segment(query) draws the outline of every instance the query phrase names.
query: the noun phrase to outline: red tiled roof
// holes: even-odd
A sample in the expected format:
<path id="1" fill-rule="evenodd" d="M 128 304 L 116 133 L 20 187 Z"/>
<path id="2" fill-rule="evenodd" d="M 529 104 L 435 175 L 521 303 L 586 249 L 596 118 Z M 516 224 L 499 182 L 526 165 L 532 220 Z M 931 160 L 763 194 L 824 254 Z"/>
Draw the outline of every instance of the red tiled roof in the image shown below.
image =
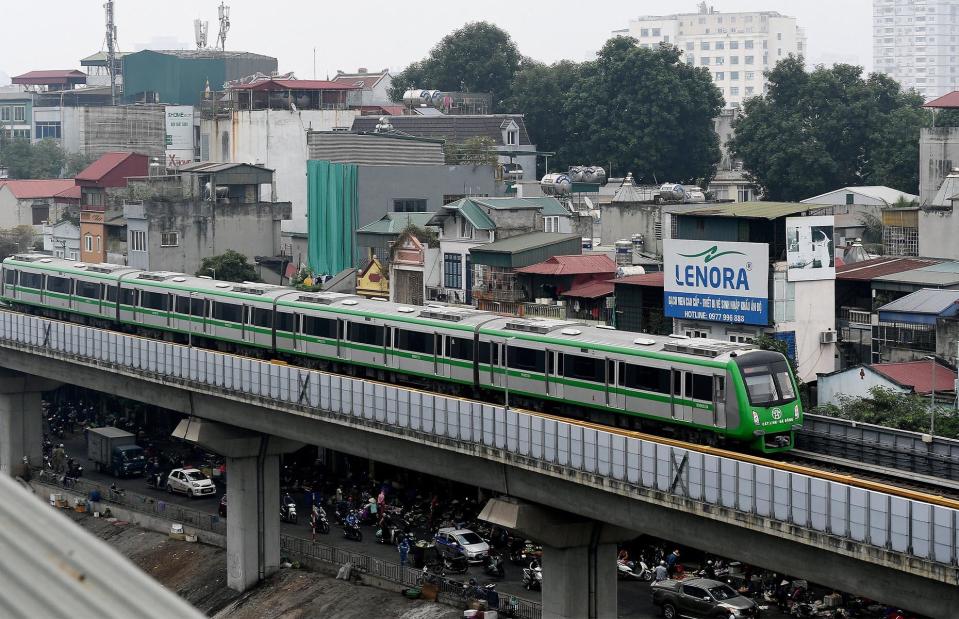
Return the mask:
<path id="1" fill-rule="evenodd" d="M 111 171 L 135 153 L 128 151 L 121 152 L 108 152 L 104 154 L 76 175 L 76 180 L 95 182 L 99 181 Z"/>
<path id="2" fill-rule="evenodd" d="M 836 268 L 836 278 L 840 280 L 861 281 L 869 281 L 881 276 L 904 272 L 940 263 L 941 260 L 904 257 L 881 257 L 845 265 Z"/>
<path id="3" fill-rule="evenodd" d="M 654 272 L 640 275 L 634 275 L 612 280 L 613 284 L 641 285 L 662 288 L 664 287 L 664 272 Z"/>
<path id="4" fill-rule="evenodd" d="M 575 287 L 561 294 L 561 296 L 567 297 L 586 298 L 592 299 L 607 296 L 614 292 L 613 280 L 608 281 L 596 281 L 585 284 L 581 286 Z"/>
<path id="5" fill-rule="evenodd" d="M 609 257 L 603 254 L 595 255 L 586 254 L 582 255 L 554 256 L 543 262 L 516 269 L 517 273 L 557 276 L 604 273 L 616 273 L 616 264 Z"/>
<path id="6" fill-rule="evenodd" d="M 928 108 L 959 108 L 959 91 L 953 91 L 942 96 L 932 100 L 924 104 L 923 107 Z"/>
<path id="7" fill-rule="evenodd" d="M 11 78 L 12 84 L 33 85 L 46 85 L 76 83 L 86 83 L 87 74 L 77 70 L 40 70 L 38 71 L 33 71 Z"/>
<path id="8" fill-rule="evenodd" d="M 81 189 L 79 185 L 74 185 L 55 195 L 55 199 L 72 201 L 73 200 L 79 201 L 81 198 Z"/>
<path id="9" fill-rule="evenodd" d="M 955 371 L 941 363 L 935 362 L 935 371 L 933 372 L 933 362 L 928 360 L 915 361 L 898 363 L 883 363 L 870 365 L 871 369 L 904 386 L 913 387 L 917 394 L 930 394 L 933 387 L 933 374 L 935 374 L 935 388 L 937 392 L 949 392 L 954 391 Z"/>
<path id="10" fill-rule="evenodd" d="M 357 90 L 357 87 L 347 82 L 339 82 L 320 80 L 294 80 L 272 79 L 270 80 L 264 80 L 251 83 L 232 86 L 233 90 Z"/>
<path id="11" fill-rule="evenodd" d="M 0 184 L 0 188 L 7 187 L 17 199 L 34 199 L 55 197 L 62 192 L 66 191 L 75 186 L 75 180 L 71 178 L 69 179 L 41 179 L 19 180 L 7 180 Z"/>

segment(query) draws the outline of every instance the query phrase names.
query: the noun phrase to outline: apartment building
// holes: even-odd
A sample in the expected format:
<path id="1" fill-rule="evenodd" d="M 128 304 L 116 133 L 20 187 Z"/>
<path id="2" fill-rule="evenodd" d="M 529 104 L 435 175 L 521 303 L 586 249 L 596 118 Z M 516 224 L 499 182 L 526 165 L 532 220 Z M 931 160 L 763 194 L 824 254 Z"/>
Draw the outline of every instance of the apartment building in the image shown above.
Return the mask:
<path id="1" fill-rule="evenodd" d="M 927 100 L 943 95 L 956 89 L 958 83 L 956 38 L 959 33 L 959 0 L 873 0 L 873 42 L 874 70 L 889 75 L 898 81 L 904 89 L 913 88 Z"/>
<path id="2" fill-rule="evenodd" d="M 777 62 L 791 54 L 805 56 L 806 40 L 804 31 L 798 26 L 795 18 L 771 11 L 731 13 L 720 13 L 702 2 L 697 13 L 686 13 L 661 16 L 645 16 L 630 20 L 628 28 L 614 31 L 613 35 L 626 35 L 637 39 L 641 47 L 653 48 L 662 43 L 672 44 L 680 49 L 687 65 L 708 67 L 728 107 L 738 107 L 747 97 L 763 94 L 766 83 L 763 72 L 774 67 Z"/>

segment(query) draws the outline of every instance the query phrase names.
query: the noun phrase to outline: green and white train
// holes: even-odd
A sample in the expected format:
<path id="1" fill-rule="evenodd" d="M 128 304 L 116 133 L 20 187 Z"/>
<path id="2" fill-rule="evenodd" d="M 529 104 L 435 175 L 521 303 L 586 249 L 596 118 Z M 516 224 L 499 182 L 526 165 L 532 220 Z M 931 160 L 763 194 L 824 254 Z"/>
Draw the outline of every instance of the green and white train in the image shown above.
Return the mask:
<path id="1" fill-rule="evenodd" d="M 412 307 L 333 292 L 310 293 L 268 284 L 223 282 L 168 272 L 148 272 L 118 265 L 76 263 L 39 254 L 20 254 L 2 261 L 0 299 L 9 308 L 65 320 L 381 380 L 415 384 L 438 392 L 467 391 L 475 396 L 511 404 L 609 425 L 663 433 L 707 444 L 728 444 L 769 453 L 792 449 L 795 430 L 802 426 L 802 412 L 794 377 L 785 358 L 779 353 L 756 350 L 748 345 L 708 340 L 642 335 L 568 321 L 507 317 L 474 309 L 435 305 Z"/>

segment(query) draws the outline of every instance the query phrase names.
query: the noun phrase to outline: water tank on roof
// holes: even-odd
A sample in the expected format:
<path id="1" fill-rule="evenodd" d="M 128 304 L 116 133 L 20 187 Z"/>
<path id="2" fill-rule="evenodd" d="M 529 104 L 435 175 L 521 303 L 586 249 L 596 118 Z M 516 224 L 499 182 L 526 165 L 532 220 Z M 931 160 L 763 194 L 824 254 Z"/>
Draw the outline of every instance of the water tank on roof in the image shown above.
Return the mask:
<path id="1" fill-rule="evenodd" d="M 543 193 L 548 196 L 564 196 L 569 194 L 571 190 L 571 186 L 572 182 L 569 175 L 561 173 L 552 173 L 544 176 L 540 182 Z"/>
<path id="2" fill-rule="evenodd" d="M 582 237 L 581 241 L 583 250 L 592 250 L 593 246 L 593 239 L 590 237 Z"/>
<path id="3" fill-rule="evenodd" d="M 441 91 L 437 90 L 432 90 L 434 91 L 430 91 L 430 105 L 436 108 L 441 108 L 445 94 Z"/>
<path id="4" fill-rule="evenodd" d="M 616 272 L 616 278 L 619 278 L 636 275 L 641 275 L 645 274 L 645 269 L 641 266 L 618 266 Z"/>
<path id="5" fill-rule="evenodd" d="M 628 240 L 619 240 L 615 242 L 615 263 L 618 265 L 623 265 L 628 266 L 632 264 L 632 243 Z"/>
<path id="6" fill-rule="evenodd" d="M 582 166 L 574 166 L 570 167 L 567 173 L 569 176 L 572 182 L 585 182 L 585 168 Z"/>
<path id="7" fill-rule="evenodd" d="M 659 194 L 662 200 L 675 201 L 681 201 L 685 199 L 686 190 L 682 184 L 665 183 L 660 187 Z"/>
<path id="8" fill-rule="evenodd" d="M 634 252 L 640 252 L 644 249 L 645 241 L 643 234 L 633 234 L 631 237 L 632 248 Z"/>
<path id="9" fill-rule="evenodd" d="M 429 104 L 431 100 L 430 95 L 430 91 L 419 89 L 411 89 L 404 92 L 403 100 L 404 104 L 416 107 Z"/>
<path id="10" fill-rule="evenodd" d="M 584 178 L 582 182 L 599 184 L 599 185 L 603 186 L 607 183 L 607 178 L 605 169 L 599 166 L 591 166 L 584 169 Z"/>

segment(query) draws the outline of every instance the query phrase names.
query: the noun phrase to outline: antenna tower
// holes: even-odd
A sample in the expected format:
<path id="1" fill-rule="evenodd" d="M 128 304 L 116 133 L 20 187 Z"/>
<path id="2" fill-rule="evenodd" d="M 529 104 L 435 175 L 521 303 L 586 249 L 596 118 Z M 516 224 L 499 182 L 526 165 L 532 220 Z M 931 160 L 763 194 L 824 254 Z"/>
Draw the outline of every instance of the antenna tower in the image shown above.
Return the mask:
<path id="1" fill-rule="evenodd" d="M 229 20 L 230 7 L 221 2 L 218 8 L 219 22 L 219 29 L 216 46 L 225 51 L 225 42 L 230 26 L 230 18 Z"/>
<path id="2" fill-rule="evenodd" d="M 194 19 L 195 39 L 197 49 L 201 50 L 207 48 L 209 23 L 208 21 L 202 21 L 199 19 Z"/>
<path id="3" fill-rule="evenodd" d="M 106 28 L 105 39 L 107 51 L 107 56 L 106 58 L 111 90 L 111 104 L 116 106 L 117 100 L 117 90 L 116 86 L 117 70 L 117 29 L 115 24 L 114 5 L 114 0 L 108 0 L 104 3 Z"/>

